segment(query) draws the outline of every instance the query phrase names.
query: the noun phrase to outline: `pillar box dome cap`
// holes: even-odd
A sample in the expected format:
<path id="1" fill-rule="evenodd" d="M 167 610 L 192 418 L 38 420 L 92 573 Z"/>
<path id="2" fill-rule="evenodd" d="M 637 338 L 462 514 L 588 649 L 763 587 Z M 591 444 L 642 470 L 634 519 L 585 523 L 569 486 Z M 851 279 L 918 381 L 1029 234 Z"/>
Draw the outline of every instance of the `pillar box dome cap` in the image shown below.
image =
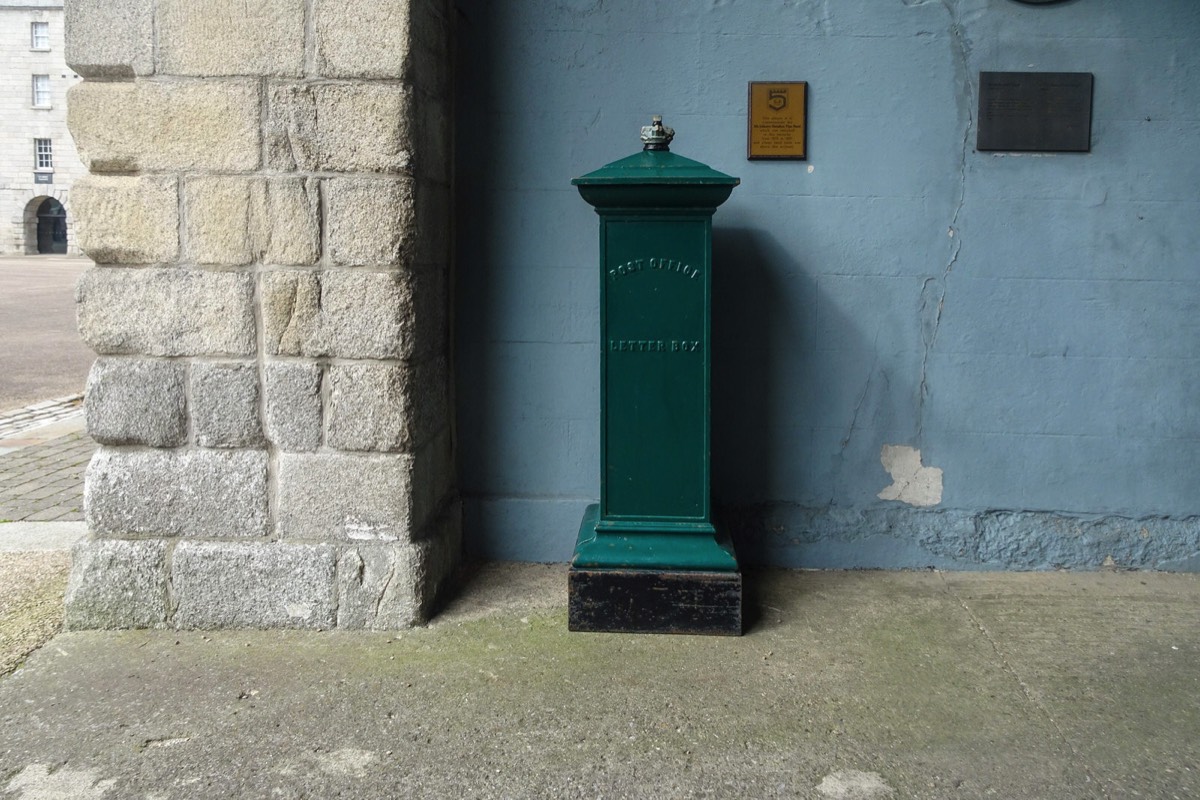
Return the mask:
<path id="1" fill-rule="evenodd" d="M 647 145 L 646 149 L 573 179 L 571 183 L 577 187 L 584 200 L 596 207 L 642 207 L 653 205 L 714 208 L 726 200 L 740 179 L 718 171 L 704 164 L 669 151 L 664 142 L 661 149 L 648 149 L 661 138 L 670 141 L 665 135 L 658 134 L 652 129 L 670 130 L 661 125 L 661 118 L 655 118 L 659 124 L 643 127 L 643 139 Z M 646 131 L 650 131 L 650 140 L 646 139 Z"/>

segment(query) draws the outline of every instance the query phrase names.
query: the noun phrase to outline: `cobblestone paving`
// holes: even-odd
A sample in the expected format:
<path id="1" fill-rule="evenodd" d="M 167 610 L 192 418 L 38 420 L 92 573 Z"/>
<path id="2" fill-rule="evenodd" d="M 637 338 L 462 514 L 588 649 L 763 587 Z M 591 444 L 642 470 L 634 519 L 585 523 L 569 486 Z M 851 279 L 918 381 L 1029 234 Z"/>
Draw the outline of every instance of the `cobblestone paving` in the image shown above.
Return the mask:
<path id="1" fill-rule="evenodd" d="M 83 521 L 83 482 L 84 470 L 96 447 L 92 439 L 83 432 L 74 432 L 43 443 L 0 455 L 0 521 Z"/>
<path id="2" fill-rule="evenodd" d="M 0 439 L 6 439 L 31 428 L 68 418 L 81 413 L 83 398 L 82 394 L 78 394 L 40 403 L 6 413 L 0 417 Z"/>

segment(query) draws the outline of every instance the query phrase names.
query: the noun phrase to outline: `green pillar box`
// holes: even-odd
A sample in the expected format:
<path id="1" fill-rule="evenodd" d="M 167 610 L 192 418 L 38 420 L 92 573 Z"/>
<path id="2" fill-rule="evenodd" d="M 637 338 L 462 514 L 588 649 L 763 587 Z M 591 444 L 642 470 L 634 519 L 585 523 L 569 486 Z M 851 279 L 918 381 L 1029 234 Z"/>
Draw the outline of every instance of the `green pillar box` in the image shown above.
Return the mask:
<path id="1" fill-rule="evenodd" d="M 571 630 L 740 634 L 742 626 L 742 582 L 733 548 L 714 529 L 710 506 L 710 364 L 711 216 L 727 198 L 740 180 L 668 151 L 673 131 L 656 118 L 642 130 L 643 150 L 571 181 L 600 217 L 601 327 L 601 499 L 584 513 L 569 575 L 569 626 Z"/>

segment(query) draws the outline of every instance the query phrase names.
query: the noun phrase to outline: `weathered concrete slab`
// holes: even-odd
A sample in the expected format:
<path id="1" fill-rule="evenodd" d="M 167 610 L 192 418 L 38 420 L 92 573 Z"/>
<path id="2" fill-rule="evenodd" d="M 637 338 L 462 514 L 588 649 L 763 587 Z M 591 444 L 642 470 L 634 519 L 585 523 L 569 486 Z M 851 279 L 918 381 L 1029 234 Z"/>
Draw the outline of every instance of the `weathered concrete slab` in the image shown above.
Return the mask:
<path id="1" fill-rule="evenodd" d="M 1058 727 L 1072 750 L 1110 797 L 1184 797 L 1200 795 L 1200 633 L 1200 575 L 1129 572 L 1064 574 L 1052 581 L 1040 576 L 991 574 L 968 577 L 948 572 L 947 585 L 971 614 L 1035 706 Z"/>
<path id="2" fill-rule="evenodd" d="M 0 684 L 0 717 L 7 735 L 0 751 L 0 788 L 23 800 L 65 785 L 86 797 L 350 796 L 594 797 L 1015 798 L 1195 795 L 1200 746 L 1195 723 L 1198 580 L 1154 573 L 1104 575 L 782 572 L 749 575 L 760 616 L 741 639 L 567 633 L 564 567 L 493 565 L 474 575 L 470 589 L 430 627 L 397 634 L 325 632 L 75 633 L 58 636 Z"/>
<path id="3" fill-rule="evenodd" d="M 44 643 L 60 629 L 63 617 L 62 599 L 70 561 L 69 553 L 64 550 L 35 550 L 13 551 L 0 551 L 0 676 L 17 667 L 26 656 Z M 7 772 L 0 770 L 0 787 Z"/>

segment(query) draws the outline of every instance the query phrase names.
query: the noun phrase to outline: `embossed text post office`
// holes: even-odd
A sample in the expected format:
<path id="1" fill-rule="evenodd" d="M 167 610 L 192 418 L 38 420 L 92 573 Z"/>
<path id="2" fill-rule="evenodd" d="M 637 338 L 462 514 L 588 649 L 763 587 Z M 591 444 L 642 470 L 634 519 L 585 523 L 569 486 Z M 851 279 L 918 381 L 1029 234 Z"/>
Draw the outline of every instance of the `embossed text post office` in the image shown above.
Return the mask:
<path id="1" fill-rule="evenodd" d="M 601 322 L 601 498 L 584 513 L 569 576 L 569 626 L 571 630 L 740 634 L 742 626 L 742 580 L 732 546 L 720 537 L 712 522 L 710 503 L 710 383 L 711 218 L 740 180 L 668 151 L 673 132 L 656 116 L 642 131 L 644 150 L 571 181 L 600 216 Z"/>

